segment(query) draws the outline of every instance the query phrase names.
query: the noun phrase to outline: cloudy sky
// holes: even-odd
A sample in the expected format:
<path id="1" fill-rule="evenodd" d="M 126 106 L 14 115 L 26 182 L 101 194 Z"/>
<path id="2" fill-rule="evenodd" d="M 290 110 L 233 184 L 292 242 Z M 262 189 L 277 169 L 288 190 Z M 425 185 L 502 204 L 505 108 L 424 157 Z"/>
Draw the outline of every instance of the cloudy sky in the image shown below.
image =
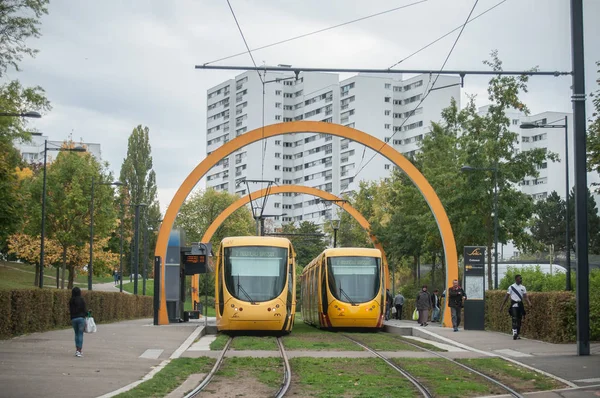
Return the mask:
<path id="1" fill-rule="evenodd" d="M 101 144 L 103 157 L 117 176 L 126 153 L 128 137 L 135 126 L 141 124 L 149 127 L 161 209 L 165 210 L 180 184 L 205 155 L 206 89 L 235 76 L 237 72 L 195 70 L 193 66 L 243 51 L 245 47 L 225 0 L 127 0 L 83 1 L 51 0 L 49 14 L 42 19 L 42 38 L 27 43 L 40 50 L 38 57 L 24 61 L 21 73 L 11 72 L 6 78 L 19 78 L 25 85 L 42 85 L 53 105 L 53 111 L 31 124 L 54 140 L 67 139 L 71 133 L 74 140 Z M 257 64 L 325 67 L 386 68 L 463 23 L 475 0 L 429 0 L 400 10 L 257 52 L 254 56 Z M 542 70 L 571 71 L 569 0 L 505 0 L 500 6 L 467 25 L 445 69 L 485 69 L 482 63 L 492 49 L 497 49 L 506 69 L 522 70 L 537 66 Z M 418 1 L 406 0 L 368 2 L 363 0 L 230 0 L 251 49 L 256 47 Z M 532 111 L 570 111 L 570 77 L 534 77 L 524 98 Z M 597 90 L 595 61 L 600 60 L 600 25 L 596 22 L 600 11 L 600 0 L 585 0 L 586 91 Z M 439 69 L 456 37 L 456 32 L 403 63 L 405 69 Z M 486 104 L 486 77 L 466 77 L 464 92 L 478 95 L 478 105 Z M 503 0 L 479 0 L 473 15 L 479 14 Z M 248 54 L 217 63 L 229 65 L 251 65 Z"/>

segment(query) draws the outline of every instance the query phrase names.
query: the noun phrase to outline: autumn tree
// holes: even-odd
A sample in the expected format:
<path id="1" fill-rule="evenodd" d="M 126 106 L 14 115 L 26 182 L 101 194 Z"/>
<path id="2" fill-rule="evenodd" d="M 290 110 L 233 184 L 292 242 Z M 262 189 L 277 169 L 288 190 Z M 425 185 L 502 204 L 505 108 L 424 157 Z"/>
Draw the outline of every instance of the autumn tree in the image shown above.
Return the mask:
<path id="1" fill-rule="evenodd" d="M 589 171 L 595 171 L 596 173 L 600 173 L 600 87 L 600 77 L 596 80 L 598 87 L 590 93 L 593 105 L 593 112 L 589 119 L 589 123 L 587 131 L 587 161 Z M 600 193 L 600 188 L 596 186 L 596 193 Z M 600 68 L 600 61 L 595 64 Z M 600 75 L 600 69 L 598 71 Z"/>
<path id="2" fill-rule="evenodd" d="M 113 200 L 114 193 L 111 186 L 101 184 L 112 181 L 112 177 L 90 153 L 80 153 L 65 151 L 59 153 L 55 161 L 47 166 L 46 215 L 46 236 L 50 239 L 57 241 L 61 248 L 62 276 L 63 281 L 68 270 L 68 288 L 73 287 L 74 274 L 89 262 L 89 254 L 85 254 L 85 247 L 89 242 L 91 186 L 92 178 L 95 178 L 94 199 L 94 236 L 96 240 L 94 244 L 100 247 L 116 224 L 116 211 Z M 38 173 L 31 186 L 27 221 L 24 230 L 30 235 L 38 235 L 41 221 L 41 203 L 35 199 L 42 196 L 42 173 Z M 97 274 L 101 272 L 101 267 L 93 267 Z M 65 143 L 69 148 L 74 143 Z"/>

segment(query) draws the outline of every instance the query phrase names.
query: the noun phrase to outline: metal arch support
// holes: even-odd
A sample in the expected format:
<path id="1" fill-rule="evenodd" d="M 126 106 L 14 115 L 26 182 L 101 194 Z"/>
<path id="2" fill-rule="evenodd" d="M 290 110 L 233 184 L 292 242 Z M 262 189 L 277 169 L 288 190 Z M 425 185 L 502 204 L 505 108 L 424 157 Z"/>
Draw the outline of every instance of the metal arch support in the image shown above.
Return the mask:
<path id="1" fill-rule="evenodd" d="M 237 210 L 250 202 L 250 198 L 256 199 L 271 195 L 283 193 L 300 193 L 315 196 L 328 201 L 335 202 L 343 210 L 347 211 L 368 233 L 374 247 L 380 250 L 383 256 L 384 272 L 384 279 L 386 282 L 386 288 L 389 287 L 389 271 L 386 254 L 383 248 L 376 238 L 370 231 L 370 223 L 365 219 L 363 215 L 359 212 L 346 201 L 330 193 L 316 188 L 297 185 L 283 185 L 255 191 L 237 200 L 224 210 L 211 224 L 207 229 L 202 237 L 201 242 L 209 242 L 223 222 Z M 194 287 L 198 287 L 198 278 L 192 278 L 192 303 L 199 300 L 199 295 L 198 290 L 194 291 Z"/>
<path id="2" fill-rule="evenodd" d="M 454 279 L 458 279 L 458 259 L 455 240 L 448 217 L 439 198 L 429 183 L 413 164 L 395 149 L 376 138 L 364 132 L 349 127 L 331 123 L 311 121 L 297 121 L 270 125 L 253 130 L 235 138 L 214 151 L 201 162 L 196 167 L 183 182 L 174 196 L 167 210 L 160 228 L 155 251 L 155 255 L 161 257 L 161 275 L 164 275 L 165 265 L 164 261 L 166 254 L 169 236 L 180 208 L 189 194 L 204 175 L 223 158 L 230 155 L 236 150 L 258 141 L 280 135 L 310 132 L 328 134 L 349 139 L 360 143 L 381 154 L 405 172 L 420 191 L 430 208 L 436 220 L 442 239 L 444 249 L 446 269 L 446 287 Z M 158 324 L 164 325 L 169 323 L 166 307 L 166 298 L 164 286 L 164 278 L 161 277 Z M 447 306 L 444 310 L 444 325 L 449 327 L 450 311 Z"/>

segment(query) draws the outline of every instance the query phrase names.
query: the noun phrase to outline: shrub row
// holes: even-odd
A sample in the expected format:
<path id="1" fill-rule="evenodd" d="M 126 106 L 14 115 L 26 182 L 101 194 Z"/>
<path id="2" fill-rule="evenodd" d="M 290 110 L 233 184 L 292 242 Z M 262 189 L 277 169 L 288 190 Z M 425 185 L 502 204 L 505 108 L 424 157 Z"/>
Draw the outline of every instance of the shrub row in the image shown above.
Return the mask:
<path id="1" fill-rule="evenodd" d="M 0 338 L 8 338 L 27 333 L 48 331 L 57 328 L 69 327 L 71 323 L 68 304 L 71 296 L 71 291 L 66 290 L 38 289 L 0 290 Z M 151 297 L 108 292 L 81 291 L 89 310 L 91 310 L 96 323 L 104 323 L 136 318 L 153 317 L 153 301 Z"/>
<path id="2" fill-rule="evenodd" d="M 521 334 L 525 337 L 555 343 L 576 342 L 576 305 L 575 292 L 559 291 L 551 292 L 532 292 L 528 293 L 532 306 L 526 305 L 527 315 L 523 320 Z M 500 312 L 500 307 L 506 294 L 504 290 L 486 291 L 485 312 L 485 329 L 490 330 L 511 333 L 512 325 L 512 320 L 508 313 L 509 300 Z M 600 340 L 600 292 L 596 290 L 590 290 L 590 340 L 595 341 Z M 412 314 L 415 308 L 415 300 L 406 298 L 401 319 L 408 320 L 412 319 Z"/>

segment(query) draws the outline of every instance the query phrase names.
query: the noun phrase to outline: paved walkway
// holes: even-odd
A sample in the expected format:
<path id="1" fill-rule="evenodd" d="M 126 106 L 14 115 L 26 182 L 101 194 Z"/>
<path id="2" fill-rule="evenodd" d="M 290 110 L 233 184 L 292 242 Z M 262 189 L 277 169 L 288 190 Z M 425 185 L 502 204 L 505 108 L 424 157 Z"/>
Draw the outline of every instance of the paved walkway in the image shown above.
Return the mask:
<path id="1" fill-rule="evenodd" d="M 38 396 L 53 397 L 96 397 L 112 392 L 140 379 L 173 355 L 179 356 L 194 341 L 195 335 L 188 341 L 193 332 L 197 337 L 203 324 L 196 322 L 154 327 L 151 319 L 138 320 L 98 325 L 98 333 L 84 335 L 83 359 L 74 357 L 74 335 L 72 329 L 59 330 L 22 336 L 7 340 L 0 340 L 0 397 L 34 397 Z"/>
<path id="2" fill-rule="evenodd" d="M 450 343 L 466 349 L 486 355 L 498 356 L 536 368 L 563 379 L 576 386 L 600 385 L 600 343 L 592 343 L 590 356 L 577 356 L 576 344 L 555 344 L 523 338 L 515 341 L 510 334 L 490 331 L 481 331 L 463 330 L 461 327 L 459 332 L 455 332 L 450 328 L 444 328 L 432 322 L 426 327 L 420 327 L 413 321 L 403 321 L 391 320 L 386 322 L 386 329 L 394 333 L 407 334 L 445 343 Z"/>

